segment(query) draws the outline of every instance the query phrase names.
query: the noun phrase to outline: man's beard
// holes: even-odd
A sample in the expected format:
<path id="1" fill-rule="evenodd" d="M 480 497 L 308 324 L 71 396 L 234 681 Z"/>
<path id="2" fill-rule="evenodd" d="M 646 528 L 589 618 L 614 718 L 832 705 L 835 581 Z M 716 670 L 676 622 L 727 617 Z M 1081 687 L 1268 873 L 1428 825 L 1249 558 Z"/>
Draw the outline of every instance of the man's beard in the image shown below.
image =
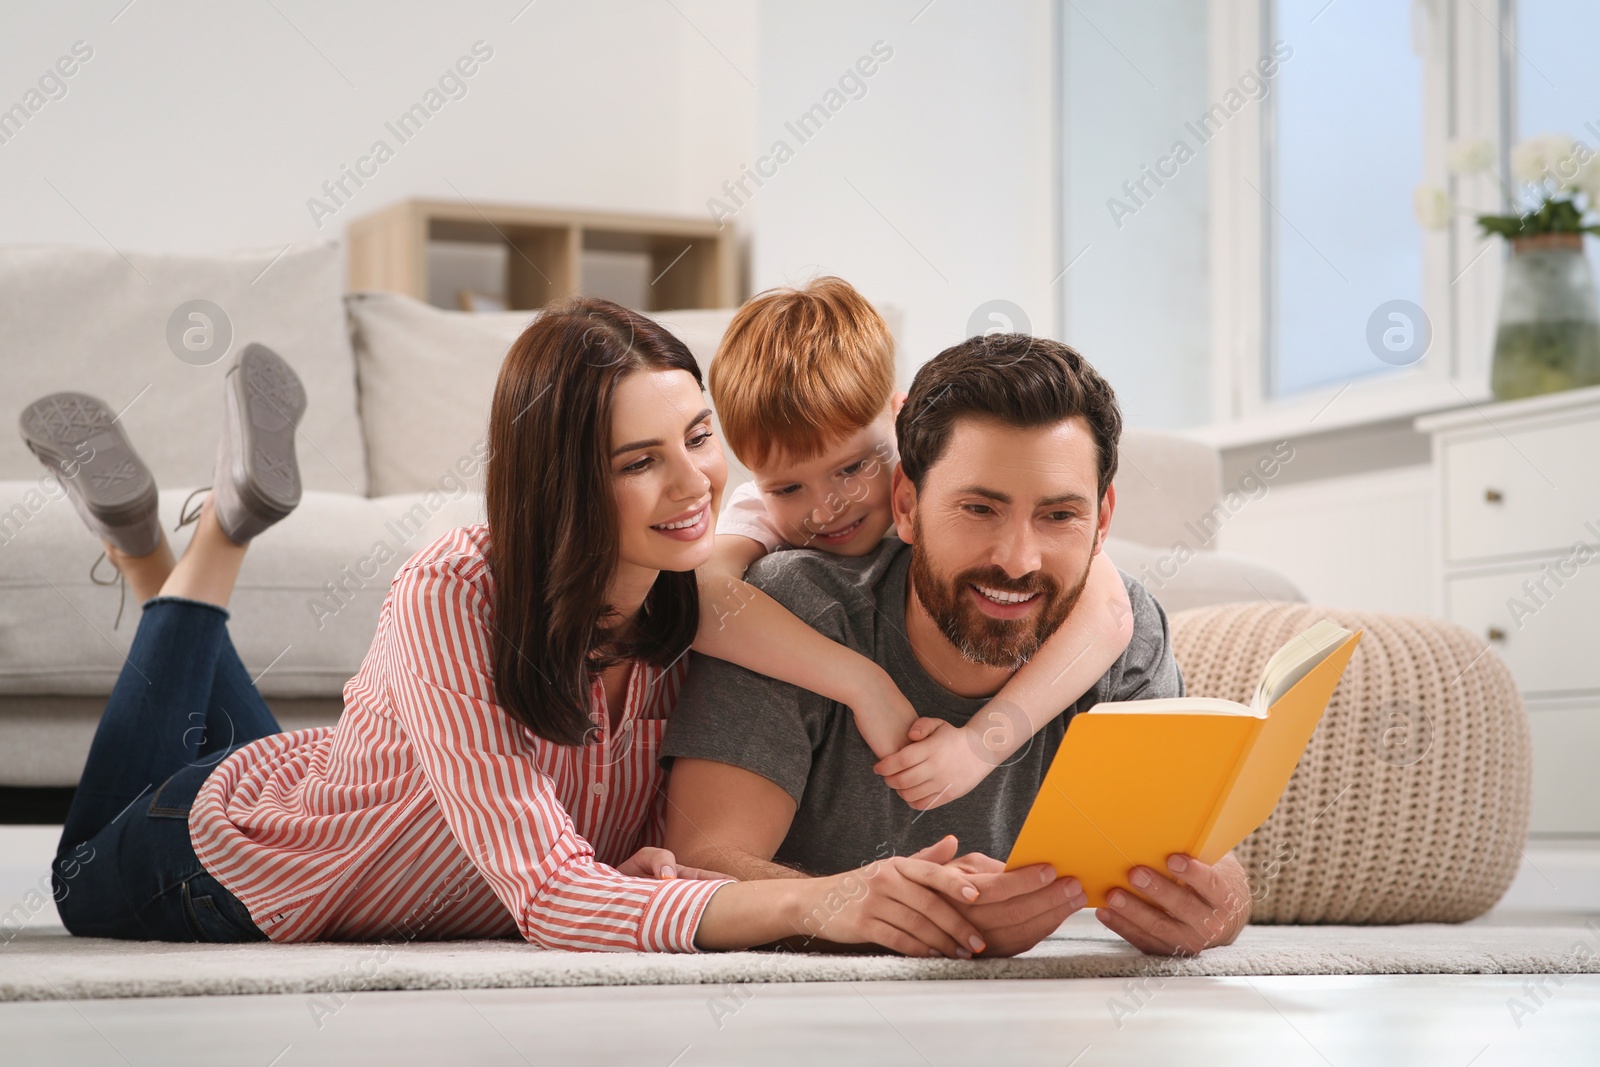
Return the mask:
<path id="1" fill-rule="evenodd" d="M 916 596 L 945 637 L 969 662 L 1015 670 L 1027 662 L 1072 612 L 1086 584 L 1093 557 L 1071 590 L 1063 593 L 1059 581 L 1039 571 L 1019 580 L 1010 579 L 998 566 L 969 569 L 947 579 L 933 569 L 917 517 L 913 518 L 914 538 L 910 574 Z M 998 619 L 985 614 L 963 595 L 970 583 L 1005 592 L 1028 594 L 1038 591 L 1042 604 L 1031 614 L 1015 620 Z"/>

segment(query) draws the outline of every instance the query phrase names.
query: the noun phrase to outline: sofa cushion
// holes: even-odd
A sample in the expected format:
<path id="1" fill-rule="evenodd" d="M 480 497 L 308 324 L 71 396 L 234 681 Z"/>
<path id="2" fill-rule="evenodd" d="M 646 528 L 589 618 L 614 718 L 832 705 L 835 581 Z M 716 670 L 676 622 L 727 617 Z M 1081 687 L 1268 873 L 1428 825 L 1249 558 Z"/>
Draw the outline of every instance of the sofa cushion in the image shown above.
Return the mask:
<path id="1" fill-rule="evenodd" d="M 360 403 L 367 448 L 371 492 L 375 495 L 426 490 L 464 457 L 483 453 L 493 388 L 506 352 L 538 312 L 470 313 L 444 310 L 399 294 L 362 291 L 346 296 L 360 383 Z M 685 342 L 705 373 L 733 311 L 726 309 L 653 312 L 649 314 Z M 471 487 L 482 490 L 481 473 Z"/>
<path id="2" fill-rule="evenodd" d="M 447 478 L 430 492 L 378 498 L 307 490 L 297 510 L 251 543 L 230 606 L 230 633 L 243 662 L 268 697 L 336 697 L 359 666 L 372 641 L 383 600 L 398 567 L 425 544 L 455 526 L 482 520 L 482 496 L 464 490 L 459 480 Z M 55 480 L 47 473 L 31 482 L 0 482 L 0 667 L 0 694 L 108 694 L 119 673 L 138 624 L 140 608 L 130 593 L 120 625 L 114 628 L 120 590 L 91 583 L 88 571 L 100 549 Z M 194 527 L 171 533 L 188 487 L 162 489 L 159 506 L 174 552 L 182 554 Z M 115 575 L 109 563 L 100 564 L 100 577 Z"/>
<path id="3" fill-rule="evenodd" d="M 1185 543 L 1198 550 L 1208 550 L 1214 545 L 1214 528 L 1207 527 L 1213 508 L 1222 496 L 1220 459 L 1216 450 L 1208 444 L 1161 432 L 1124 429 L 1118 448 L 1118 471 L 1114 481 L 1117 496 L 1113 523 L 1119 537 L 1142 544 L 1165 547 Z"/>
<path id="4" fill-rule="evenodd" d="M 107 695 L 20 695 L 0 693 L 0 787 L 76 787 L 107 702 Z M 344 709 L 341 695 L 317 698 L 267 697 L 270 709 L 284 732 L 334 724 Z"/>
<path id="5" fill-rule="evenodd" d="M 279 353 L 303 379 L 309 396 L 297 448 L 305 488 L 365 495 L 365 459 L 356 406 L 354 365 L 342 301 L 339 246 L 326 244 L 205 256 L 123 253 L 106 249 L 59 247 L 0 247 L 0 393 L 10 427 L 24 405 L 43 394 L 70 389 L 90 392 L 118 412 L 129 435 L 161 485 L 209 485 L 223 418 L 223 377 L 243 344 L 257 340 Z M 222 308 L 232 339 L 224 352 L 221 328 L 211 334 L 214 351 L 192 351 L 182 344 L 182 334 L 201 325 L 176 312 L 198 298 Z M 0 432 L 0 479 L 34 480 L 42 468 L 14 431 Z M 180 337 L 176 347 L 169 342 L 169 325 Z M 192 332 L 190 341 L 205 341 L 203 333 Z"/>
<path id="6" fill-rule="evenodd" d="M 1116 536 L 1107 538 L 1105 551 L 1122 571 L 1140 580 L 1168 613 L 1219 604 L 1252 601 L 1304 602 L 1304 594 L 1280 571 L 1247 557 L 1216 551 L 1185 551 L 1183 545 L 1160 549 Z M 1113 529 L 1120 529 L 1121 515 L 1120 508 L 1113 517 Z"/>

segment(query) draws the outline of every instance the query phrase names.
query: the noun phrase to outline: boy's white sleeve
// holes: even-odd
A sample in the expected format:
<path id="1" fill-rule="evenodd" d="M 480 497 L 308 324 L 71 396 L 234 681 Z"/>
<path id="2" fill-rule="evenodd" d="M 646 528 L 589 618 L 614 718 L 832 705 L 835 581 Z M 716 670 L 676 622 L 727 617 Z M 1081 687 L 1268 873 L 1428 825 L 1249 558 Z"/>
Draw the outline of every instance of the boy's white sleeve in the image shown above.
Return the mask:
<path id="1" fill-rule="evenodd" d="M 724 501 L 716 529 L 717 535 L 731 534 L 750 538 L 762 544 L 768 553 L 792 547 L 787 543 L 770 517 L 758 487 L 752 482 L 746 482 L 737 487 Z"/>

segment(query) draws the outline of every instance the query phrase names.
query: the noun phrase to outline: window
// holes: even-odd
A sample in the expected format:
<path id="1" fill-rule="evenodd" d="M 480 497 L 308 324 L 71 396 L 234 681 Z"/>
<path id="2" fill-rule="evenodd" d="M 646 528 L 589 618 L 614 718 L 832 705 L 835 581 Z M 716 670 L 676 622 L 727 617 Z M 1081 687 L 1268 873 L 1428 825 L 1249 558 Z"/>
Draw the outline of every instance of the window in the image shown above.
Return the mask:
<path id="1" fill-rule="evenodd" d="M 1422 304 L 1422 231 L 1412 212 L 1412 190 L 1421 182 L 1423 165 L 1422 62 L 1412 47 L 1411 21 L 1406 5 L 1392 0 L 1339 0 L 1335 3 L 1277 0 L 1269 8 L 1269 39 L 1286 41 L 1294 50 L 1281 66 L 1269 111 L 1269 180 L 1263 193 L 1269 207 L 1270 256 L 1266 393 L 1277 398 L 1358 378 L 1396 372 L 1408 359 L 1379 359 L 1366 344 L 1366 329 L 1374 310 L 1394 299 Z"/>
<path id="2" fill-rule="evenodd" d="M 1600 36 L 1600 5 L 1572 0 L 1521 0 L 1516 9 L 1515 126 L 1513 134 L 1517 139 L 1553 132 L 1565 133 L 1595 147 L 1600 138 L 1600 74 L 1595 65 L 1594 47 Z"/>
<path id="3" fill-rule="evenodd" d="M 1413 193 L 1420 182 L 1445 187 L 1461 202 L 1497 210 L 1501 195 L 1492 175 L 1453 178 L 1445 163 L 1452 138 L 1484 138 L 1503 146 L 1510 136 L 1507 106 L 1515 21 L 1509 0 L 1210 0 L 1209 62 L 1213 95 L 1276 48 L 1293 52 L 1281 62 L 1257 121 L 1237 123 L 1218 139 L 1210 159 L 1212 411 L 1218 443 L 1393 418 L 1485 398 L 1500 280 L 1500 242 L 1485 242 L 1465 214 L 1442 231 L 1421 229 L 1413 214 Z M 1397 335 L 1426 338 L 1426 346 L 1397 351 L 1388 342 Z M 1527 0 L 1566 9 L 1578 0 Z M 1578 40 L 1566 47 L 1581 65 Z"/>

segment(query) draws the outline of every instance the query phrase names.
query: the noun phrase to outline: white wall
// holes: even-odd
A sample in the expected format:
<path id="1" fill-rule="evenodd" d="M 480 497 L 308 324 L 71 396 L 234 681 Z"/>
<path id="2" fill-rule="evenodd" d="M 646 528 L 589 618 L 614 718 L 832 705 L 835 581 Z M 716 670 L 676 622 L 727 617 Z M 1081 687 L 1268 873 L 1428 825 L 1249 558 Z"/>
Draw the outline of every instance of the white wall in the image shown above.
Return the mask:
<path id="1" fill-rule="evenodd" d="M 56 59 L 82 39 L 94 52 L 67 82 L 67 94 L 42 106 L 0 150 L 0 243 L 83 243 L 142 250 L 207 251 L 340 236 L 346 220 L 410 196 L 458 197 L 645 212 L 701 212 L 705 192 L 751 155 L 757 92 L 735 68 L 755 76 L 756 9 L 749 3 L 708 0 L 608 0 L 603 5 L 564 0 L 469 0 L 445 4 L 294 0 L 231 4 L 106 1 L 6 6 L 0 17 L 0 109 L 19 101 Z M 413 139 L 401 145 L 383 126 L 415 102 L 479 39 L 494 53 Z M 383 137 L 396 154 L 319 230 L 306 202 Z"/>
<path id="2" fill-rule="evenodd" d="M 326 5 L 303 0 L 237 5 L 108 1 L 6 9 L 0 16 L 0 108 L 17 101 L 52 63 L 82 39 L 94 53 L 67 82 L 66 97 L 46 103 L 0 150 L 0 243 L 78 243 L 139 250 L 210 251 L 340 236 L 347 220 L 409 196 L 459 197 L 626 211 L 702 213 L 783 137 L 794 143 L 795 156 L 737 210 L 731 222 L 750 246 L 751 291 L 835 271 L 905 314 L 904 373 L 966 335 L 975 308 L 996 297 L 1019 304 L 1036 332 L 1055 333 L 1055 124 L 1051 3 L 992 5 L 972 0 L 878 0 L 801 5 L 749 0 L 559 0 L 388 4 L 365 0 Z M 480 39 L 494 56 L 404 145 L 385 128 Z M 801 145 L 783 126 L 819 101 L 878 40 L 893 53 L 812 139 Z M 363 155 L 382 137 L 395 153 L 319 227 L 307 203 Z"/>
<path id="3" fill-rule="evenodd" d="M 907 313 L 900 349 L 903 375 L 967 335 L 972 312 L 989 299 L 1007 299 L 1023 309 L 1036 333 L 1053 334 L 1054 232 L 1051 4 L 993 4 L 964 0 L 876 0 L 796 4 L 768 1 L 761 5 L 757 142 L 762 155 L 782 138 L 795 152 L 747 201 L 737 219 L 753 219 L 752 272 L 754 289 L 801 282 L 816 274 L 836 272 L 875 301 L 898 306 Z M 785 126 L 835 88 L 841 75 L 880 40 L 893 53 L 866 82 L 865 96 L 847 100 L 817 134 L 802 144 Z"/>

